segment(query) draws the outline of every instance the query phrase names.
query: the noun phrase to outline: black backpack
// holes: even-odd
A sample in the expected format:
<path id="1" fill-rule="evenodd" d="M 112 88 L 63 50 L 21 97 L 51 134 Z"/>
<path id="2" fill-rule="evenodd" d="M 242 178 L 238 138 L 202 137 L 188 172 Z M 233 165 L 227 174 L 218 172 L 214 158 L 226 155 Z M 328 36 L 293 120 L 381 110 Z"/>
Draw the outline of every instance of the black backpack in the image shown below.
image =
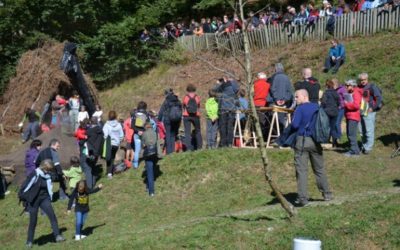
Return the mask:
<path id="1" fill-rule="evenodd" d="M 189 100 L 186 106 L 186 111 L 187 111 L 189 115 L 196 115 L 197 113 L 198 107 L 198 103 L 197 105 L 196 99 L 197 95 L 195 95 L 192 97 L 191 97 L 188 95 Z"/>
<path id="2" fill-rule="evenodd" d="M 175 100 L 177 101 L 172 102 L 169 104 L 168 117 L 171 122 L 177 122 L 181 120 L 182 116 L 182 105 L 180 101 L 179 100 Z"/>
<path id="3" fill-rule="evenodd" d="M 318 111 L 314 114 L 312 120 L 316 119 L 315 120 L 315 127 L 313 131 L 311 131 L 312 133 L 312 137 L 316 143 L 326 143 L 329 141 L 330 135 L 330 130 L 329 117 L 321 106 Z"/>

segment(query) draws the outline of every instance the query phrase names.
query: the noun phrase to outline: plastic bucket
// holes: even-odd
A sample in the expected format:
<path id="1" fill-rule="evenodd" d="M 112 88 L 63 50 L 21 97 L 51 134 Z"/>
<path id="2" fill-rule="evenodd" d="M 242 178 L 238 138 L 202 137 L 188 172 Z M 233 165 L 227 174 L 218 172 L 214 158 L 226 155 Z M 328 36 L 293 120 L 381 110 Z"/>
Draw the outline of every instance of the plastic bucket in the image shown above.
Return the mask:
<path id="1" fill-rule="evenodd" d="M 293 250 L 321 250 L 321 241 L 319 240 L 310 239 L 302 238 L 295 238 L 293 242 Z"/>

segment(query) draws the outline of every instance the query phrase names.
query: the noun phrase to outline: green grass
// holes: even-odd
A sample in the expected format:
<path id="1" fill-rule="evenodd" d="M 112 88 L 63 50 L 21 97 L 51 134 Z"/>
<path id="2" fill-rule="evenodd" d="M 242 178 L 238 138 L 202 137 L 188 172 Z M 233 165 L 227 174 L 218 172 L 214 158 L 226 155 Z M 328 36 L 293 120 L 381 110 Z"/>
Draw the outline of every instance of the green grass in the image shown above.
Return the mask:
<path id="1" fill-rule="evenodd" d="M 64 234 L 68 240 L 61 244 L 50 243 L 45 236 L 52 233 L 47 218 L 39 216 L 35 239 L 39 239 L 44 249 L 184 249 L 290 249 L 294 237 L 307 237 L 321 239 L 324 249 L 400 249 L 400 196 L 398 190 L 400 175 L 399 158 L 389 159 L 394 146 L 395 137 L 391 134 L 400 132 L 399 113 L 400 81 L 398 77 L 400 65 L 399 33 L 382 33 L 372 37 L 359 37 L 345 42 L 349 59 L 336 76 L 342 81 L 364 71 L 368 72 L 372 80 L 382 87 L 386 106 L 377 116 L 376 145 L 371 155 L 348 159 L 333 151 L 326 151 L 325 160 L 329 182 L 335 197 L 332 203 L 315 202 L 313 206 L 299 209 L 297 217 L 289 221 L 285 213 L 277 204 L 264 178 L 258 151 L 242 149 L 226 149 L 180 154 L 167 157 L 160 162 L 161 175 L 156 182 L 156 196 L 150 199 L 145 191 L 142 176 L 143 165 L 138 171 L 132 171 L 116 176 L 112 181 L 100 179 L 105 186 L 104 190 L 91 196 L 91 210 L 86 226 L 94 231 L 88 238 L 80 242 L 73 241 L 75 216 L 65 214 L 67 203 L 59 200 L 54 205 L 60 227 L 65 229 Z M 161 101 L 162 91 L 169 82 L 181 87 L 171 76 L 180 69 L 162 65 L 147 74 L 122 84 L 114 89 L 101 93 L 101 99 L 106 110 L 114 109 L 126 115 L 139 99 L 155 100 L 153 104 Z M 12 193 L 0 202 L 0 244 L 2 249 L 21 249 L 24 245 L 29 217 L 19 215 L 22 207 L 17 207 L 15 187 L 11 187 Z M 270 62 L 281 54 L 295 56 L 283 58 L 285 66 L 293 79 L 299 79 L 300 68 L 306 64 L 319 69 L 322 64 L 321 55 L 325 54 L 329 43 L 313 43 L 300 47 L 278 48 L 268 51 Z M 289 150 L 269 150 L 268 155 L 271 162 L 273 175 L 285 195 L 292 197 L 296 191 L 295 173 L 293 163 L 293 152 Z M 313 199 L 322 199 L 316 187 L 314 177 L 309 173 L 309 192 Z M 332 75 L 314 71 L 316 77 L 323 82 Z"/>
<path id="2" fill-rule="evenodd" d="M 74 233 L 74 215 L 65 215 L 66 201 L 59 201 L 53 203 L 61 228 L 67 229 L 64 233 L 68 240 L 63 244 L 45 243 L 44 248 L 73 248 L 107 249 L 112 248 L 157 249 L 196 248 L 289 249 L 293 238 L 299 236 L 316 238 L 323 241 L 325 249 L 350 248 L 362 248 L 367 244 L 381 247 L 396 248 L 399 244 L 397 229 L 400 223 L 399 212 L 399 194 L 393 191 L 393 182 L 400 173 L 396 159 L 388 159 L 389 149 L 380 148 L 371 155 L 354 160 L 343 159 L 337 152 L 330 151 L 326 152 L 327 171 L 330 183 L 338 204 L 302 208 L 293 222 L 288 221 L 285 213 L 276 203 L 265 183 L 257 150 L 228 149 L 179 154 L 168 157 L 160 162 L 161 175 L 156 182 L 156 196 L 149 199 L 142 181 L 142 165 L 139 171 L 130 171 L 117 176 L 112 181 L 101 180 L 105 186 L 104 190 L 91 196 L 91 209 L 86 227 L 95 227 L 92 234 L 86 239 L 78 243 L 72 240 Z M 0 203 L 0 244 L 7 249 L 21 248 L 25 241 L 28 216 L 19 216 L 20 210 L 17 206 L 15 190 Z M 273 164 L 273 172 L 284 194 L 296 193 L 295 173 L 292 161 L 293 155 L 292 151 L 270 150 L 269 155 Z M 35 239 L 41 238 L 51 233 L 48 219 L 40 216 Z M 309 184 L 312 199 L 322 199 L 310 173 Z M 368 191 L 377 191 L 380 195 L 367 193 Z"/>

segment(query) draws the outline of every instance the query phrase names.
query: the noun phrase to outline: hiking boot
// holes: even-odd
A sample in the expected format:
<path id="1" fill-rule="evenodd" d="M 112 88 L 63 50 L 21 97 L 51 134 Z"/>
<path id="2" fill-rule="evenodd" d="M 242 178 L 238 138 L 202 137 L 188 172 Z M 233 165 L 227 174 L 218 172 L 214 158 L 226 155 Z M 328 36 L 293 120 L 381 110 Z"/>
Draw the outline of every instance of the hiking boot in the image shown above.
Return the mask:
<path id="1" fill-rule="evenodd" d="M 333 196 L 332 193 L 324 193 L 323 195 L 324 201 L 329 201 L 333 200 Z"/>
<path id="2" fill-rule="evenodd" d="M 309 205 L 309 201 L 306 199 L 301 199 L 297 198 L 294 203 L 295 203 L 296 206 L 300 207 L 304 207 Z"/>
<path id="3" fill-rule="evenodd" d="M 360 154 L 356 154 L 352 152 L 347 152 L 343 154 L 344 156 L 349 157 L 358 157 L 359 155 Z"/>
<path id="4" fill-rule="evenodd" d="M 363 154 L 367 155 L 371 153 L 371 150 L 365 150 L 364 149 Z"/>
<path id="5" fill-rule="evenodd" d="M 56 241 L 57 243 L 62 242 L 66 240 L 62 235 L 57 235 L 56 237 Z"/>

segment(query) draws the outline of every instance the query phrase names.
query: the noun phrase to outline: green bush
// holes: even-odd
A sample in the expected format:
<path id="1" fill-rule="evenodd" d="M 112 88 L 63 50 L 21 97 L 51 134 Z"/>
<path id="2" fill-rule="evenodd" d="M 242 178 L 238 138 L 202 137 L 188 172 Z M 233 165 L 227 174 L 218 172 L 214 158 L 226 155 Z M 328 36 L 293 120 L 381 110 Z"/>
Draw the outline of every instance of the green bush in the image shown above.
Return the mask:
<path id="1" fill-rule="evenodd" d="M 175 44 L 172 48 L 160 51 L 160 58 L 161 62 L 171 65 L 180 65 L 188 63 L 190 60 L 190 54 L 183 47 L 178 44 Z"/>

